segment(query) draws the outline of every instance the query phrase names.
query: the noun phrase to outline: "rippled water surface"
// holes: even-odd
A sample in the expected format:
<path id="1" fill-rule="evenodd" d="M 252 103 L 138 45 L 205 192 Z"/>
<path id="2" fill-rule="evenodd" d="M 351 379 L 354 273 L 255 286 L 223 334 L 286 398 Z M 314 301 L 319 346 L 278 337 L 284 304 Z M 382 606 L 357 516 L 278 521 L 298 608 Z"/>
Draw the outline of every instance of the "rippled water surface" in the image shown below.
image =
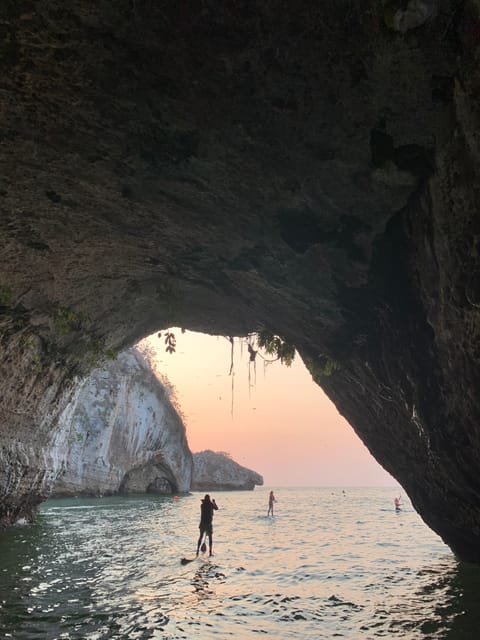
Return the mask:
<path id="1" fill-rule="evenodd" d="M 151 497 L 54 500 L 44 504 L 36 524 L 0 533 L 0 637 L 21 640 L 75 639 L 79 640 L 134 639 L 289 638 L 304 640 L 327 638 L 447 638 L 451 640 L 478 638 L 480 623 L 480 569 L 457 562 L 442 541 L 426 527 L 407 502 L 405 510 L 397 514 L 393 509 L 393 492 L 388 489 L 299 489 L 277 489 L 276 517 L 266 517 L 268 489 L 251 492 L 229 492 L 215 494 L 219 508 L 214 517 L 214 558 L 202 557 L 182 566 L 181 557 L 193 558 L 198 530 L 200 493 L 174 499 Z"/>

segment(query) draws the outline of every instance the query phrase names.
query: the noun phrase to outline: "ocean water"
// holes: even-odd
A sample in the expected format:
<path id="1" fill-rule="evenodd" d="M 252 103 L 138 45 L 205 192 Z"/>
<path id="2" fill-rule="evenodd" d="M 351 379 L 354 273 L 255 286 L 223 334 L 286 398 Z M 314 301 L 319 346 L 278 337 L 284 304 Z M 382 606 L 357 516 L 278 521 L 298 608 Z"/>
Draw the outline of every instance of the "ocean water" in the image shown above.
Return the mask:
<path id="1" fill-rule="evenodd" d="M 214 518 L 214 557 L 202 556 L 183 566 L 181 557 L 193 558 L 197 539 L 201 493 L 175 499 L 150 496 L 46 501 L 35 524 L 0 532 L 0 637 L 18 640 L 196 639 L 261 638 L 312 640 L 327 638 L 367 639 L 386 638 L 473 640 L 480 635 L 480 568 L 458 562 L 450 551 L 425 524 L 403 496 L 404 510 L 398 513 L 393 509 L 393 489 L 274 488 L 277 499 L 274 518 L 267 518 L 268 488 L 253 491 L 212 493 L 220 507 Z"/>

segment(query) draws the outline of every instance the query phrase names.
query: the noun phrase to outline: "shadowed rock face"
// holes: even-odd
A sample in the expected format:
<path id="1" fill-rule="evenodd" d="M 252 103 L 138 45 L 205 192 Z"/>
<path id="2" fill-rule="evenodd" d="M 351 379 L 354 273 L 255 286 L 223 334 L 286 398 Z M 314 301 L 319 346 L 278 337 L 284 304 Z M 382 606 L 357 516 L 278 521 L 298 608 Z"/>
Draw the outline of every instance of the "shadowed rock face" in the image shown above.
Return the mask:
<path id="1" fill-rule="evenodd" d="M 315 377 L 381 464 L 401 482 L 422 517 L 464 559 L 480 562 L 480 483 L 477 468 L 480 453 L 479 346 L 480 277 L 479 242 L 479 18 L 475 2 L 426 2 L 427 10 L 406 11 L 400 2 L 306 2 L 192 1 L 80 2 L 71 7 L 58 0 L 4 1 L 1 6 L 0 241 L 0 520 L 7 523 L 29 513 L 47 493 L 62 463 L 52 457 L 57 418 L 70 398 L 74 374 L 86 373 L 107 351 L 120 349 L 159 328 L 176 326 L 233 336 L 264 327 L 293 341 Z"/>

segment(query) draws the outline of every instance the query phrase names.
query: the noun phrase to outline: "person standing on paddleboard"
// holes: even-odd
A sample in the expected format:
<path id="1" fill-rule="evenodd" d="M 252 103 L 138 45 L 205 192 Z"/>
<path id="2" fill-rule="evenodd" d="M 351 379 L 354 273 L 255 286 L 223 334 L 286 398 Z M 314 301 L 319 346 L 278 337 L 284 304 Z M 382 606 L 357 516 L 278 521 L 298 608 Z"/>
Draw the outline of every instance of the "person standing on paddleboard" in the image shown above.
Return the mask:
<path id="1" fill-rule="evenodd" d="M 219 510 L 214 498 L 212 501 L 207 493 L 201 503 L 201 518 L 199 526 L 200 532 L 197 544 L 196 556 L 198 556 L 200 547 L 204 534 L 209 537 L 209 555 L 212 556 L 213 538 L 213 514 L 214 510 Z"/>
<path id="2" fill-rule="evenodd" d="M 273 506 L 276 501 L 276 499 L 273 491 L 270 491 L 269 495 L 268 508 L 267 517 L 271 514 L 273 518 L 274 514 L 274 508 Z"/>

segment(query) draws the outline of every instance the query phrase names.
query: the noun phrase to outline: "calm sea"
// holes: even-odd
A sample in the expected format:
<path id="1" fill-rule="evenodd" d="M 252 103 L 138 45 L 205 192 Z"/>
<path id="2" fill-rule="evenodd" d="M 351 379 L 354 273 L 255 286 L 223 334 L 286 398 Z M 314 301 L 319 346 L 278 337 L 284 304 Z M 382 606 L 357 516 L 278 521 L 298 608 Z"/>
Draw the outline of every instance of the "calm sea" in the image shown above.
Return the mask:
<path id="1" fill-rule="evenodd" d="M 214 558 L 201 557 L 184 566 L 179 559 L 194 556 L 201 495 L 196 493 L 176 500 L 149 496 L 58 500 L 45 502 L 36 523 L 0 533 L 0 637 L 18 640 L 196 639 L 261 638 L 312 640 L 337 638 L 358 639 L 388 638 L 470 640 L 477 638 L 480 625 L 480 568 L 457 562 L 447 547 L 425 525 L 403 496 L 405 509 L 397 514 L 393 508 L 394 489 L 275 488 L 277 500 L 275 518 L 267 518 L 268 489 L 212 494 L 220 507 L 214 518 Z"/>

